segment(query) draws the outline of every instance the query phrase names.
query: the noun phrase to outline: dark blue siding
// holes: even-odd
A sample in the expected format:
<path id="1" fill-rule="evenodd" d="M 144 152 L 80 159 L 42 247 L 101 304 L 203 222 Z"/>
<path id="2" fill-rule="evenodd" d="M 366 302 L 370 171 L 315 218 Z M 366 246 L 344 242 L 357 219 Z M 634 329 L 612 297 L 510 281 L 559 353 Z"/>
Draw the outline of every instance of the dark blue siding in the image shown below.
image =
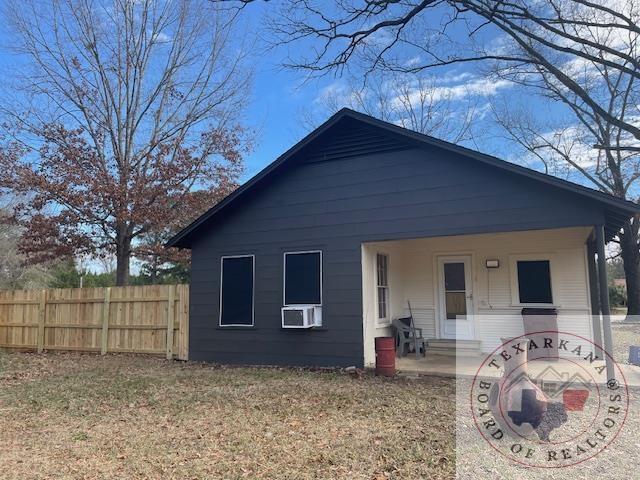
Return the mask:
<path id="1" fill-rule="evenodd" d="M 266 181 L 215 217 L 193 241 L 190 331 L 190 359 L 229 363 L 344 366 L 363 364 L 361 244 L 367 241 L 551 228 L 600 224 L 605 221 L 602 205 L 559 188 L 434 148 L 400 150 L 322 161 L 295 158 Z M 288 250 L 323 250 L 323 329 L 310 331 L 283 331 L 280 327 L 280 309 L 282 305 L 283 253 Z M 247 330 L 225 330 L 218 327 L 220 255 L 256 254 L 255 328 Z"/>

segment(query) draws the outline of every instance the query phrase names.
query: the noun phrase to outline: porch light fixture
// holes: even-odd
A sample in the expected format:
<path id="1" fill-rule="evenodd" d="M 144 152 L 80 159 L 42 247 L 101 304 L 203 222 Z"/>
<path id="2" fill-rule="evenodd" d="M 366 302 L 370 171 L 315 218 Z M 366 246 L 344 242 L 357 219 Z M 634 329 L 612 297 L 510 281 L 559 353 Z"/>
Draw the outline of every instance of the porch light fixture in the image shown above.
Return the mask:
<path id="1" fill-rule="evenodd" d="M 487 259 L 486 262 L 486 268 L 490 269 L 493 268 L 499 268 L 499 260 L 497 259 Z"/>

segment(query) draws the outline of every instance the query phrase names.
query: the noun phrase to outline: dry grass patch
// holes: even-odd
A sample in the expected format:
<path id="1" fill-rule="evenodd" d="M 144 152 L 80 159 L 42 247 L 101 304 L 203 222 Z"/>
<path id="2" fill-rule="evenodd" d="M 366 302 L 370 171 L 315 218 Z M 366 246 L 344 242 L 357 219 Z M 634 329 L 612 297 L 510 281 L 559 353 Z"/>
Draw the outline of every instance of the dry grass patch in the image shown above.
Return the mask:
<path id="1" fill-rule="evenodd" d="M 151 357 L 112 355 L 104 357 L 78 354 L 0 354 L 0 456 L 3 460 L 0 478 L 105 478 L 344 479 L 382 479 L 453 478 L 455 469 L 454 448 L 454 407 L 455 387 L 453 381 L 433 378 L 387 380 L 367 375 L 357 379 L 337 372 L 314 372 L 288 369 L 226 368 L 199 364 L 171 362 Z"/>

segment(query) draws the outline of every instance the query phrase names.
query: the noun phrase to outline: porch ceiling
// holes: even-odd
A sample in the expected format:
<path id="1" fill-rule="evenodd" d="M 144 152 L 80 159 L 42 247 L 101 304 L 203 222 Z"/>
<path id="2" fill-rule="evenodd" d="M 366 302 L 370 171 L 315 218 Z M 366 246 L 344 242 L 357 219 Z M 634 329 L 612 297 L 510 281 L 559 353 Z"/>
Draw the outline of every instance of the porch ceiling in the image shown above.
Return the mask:
<path id="1" fill-rule="evenodd" d="M 586 243 L 593 233 L 593 226 L 569 226 L 571 227 L 548 228 L 520 230 L 508 230 L 492 232 L 484 232 L 447 235 L 422 236 L 391 239 L 385 239 L 366 241 L 362 244 L 369 245 L 386 244 L 390 245 L 394 244 L 421 243 L 426 241 L 450 238 L 455 241 L 456 239 L 483 238 L 509 236 L 517 236 L 555 232 L 559 234 L 564 234 L 571 233 L 573 238 L 579 237 L 581 243 Z"/>

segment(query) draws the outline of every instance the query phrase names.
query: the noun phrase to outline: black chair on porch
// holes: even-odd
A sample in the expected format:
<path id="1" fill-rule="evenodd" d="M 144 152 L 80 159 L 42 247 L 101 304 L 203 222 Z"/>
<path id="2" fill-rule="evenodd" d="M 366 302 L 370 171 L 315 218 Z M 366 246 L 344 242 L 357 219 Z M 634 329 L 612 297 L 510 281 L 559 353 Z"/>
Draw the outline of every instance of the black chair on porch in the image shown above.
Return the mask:
<path id="1" fill-rule="evenodd" d="M 410 316 L 408 317 L 400 318 L 392 320 L 392 325 L 395 331 L 396 345 L 396 353 L 398 357 L 403 357 L 409 354 L 411 346 L 413 346 L 416 357 L 425 356 L 427 343 L 425 338 L 423 337 L 422 328 L 415 327 L 411 306 L 408 301 Z"/>

